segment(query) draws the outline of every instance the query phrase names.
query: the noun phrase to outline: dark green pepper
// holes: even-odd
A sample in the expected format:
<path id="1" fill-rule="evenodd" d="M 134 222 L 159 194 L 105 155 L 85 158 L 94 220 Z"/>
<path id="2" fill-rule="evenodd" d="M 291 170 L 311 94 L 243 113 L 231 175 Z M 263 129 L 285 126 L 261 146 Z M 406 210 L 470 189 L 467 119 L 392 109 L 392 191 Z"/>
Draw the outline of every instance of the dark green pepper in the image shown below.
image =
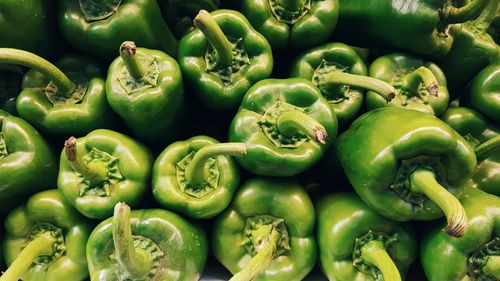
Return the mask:
<path id="1" fill-rule="evenodd" d="M 465 213 L 456 196 L 460 194 L 463 185 L 473 173 L 477 163 L 473 148 L 456 132 L 445 123 L 432 115 L 413 110 L 409 110 L 395 107 L 387 107 L 370 111 L 353 122 L 350 128 L 339 137 L 336 152 L 339 160 L 350 182 L 362 200 L 381 215 L 397 221 L 420 220 L 433 220 L 445 215 L 449 224 L 444 230 L 450 235 L 460 237 L 466 232 L 467 220 Z"/>
<path id="2" fill-rule="evenodd" d="M 176 38 L 180 39 L 189 31 L 194 28 L 193 24 L 193 20 L 200 10 L 205 10 L 211 12 L 218 9 L 218 5 L 212 0 L 191 0 L 187 1 L 179 0 L 166 0 L 165 3 L 161 4 L 163 16 Z"/>
<path id="3" fill-rule="evenodd" d="M 317 251 L 314 235 L 315 213 L 311 200 L 303 189 L 296 181 L 289 179 L 263 178 L 254 178 L 246 182 L 238 191 L 231 205 L 216 220 L 212 237 L 212 244 L 215 257 L 234 275 L 231 281 L 263 281 L 302 280 L 311 270 L 315 266 Z"/>
<path id="4" fill-rule="evenodd" d="M 229 129 L 229 142 L 241 142 L 247 144 L 247 156 L 236 158 L 240 165 L 254 174 L 274 176 L 290 176 L 295 175 L 308 169 L 318 162 L 335 138 L 337 131 L 337 121 L 334 111 L 315 86 L 310 81 L 300 78 L 292 78 L 288 79 L 269 79 L 258 82 L 247 92 L 237 113 L 233 120 Z"/>
<path id="5" fill-rule="evenodd" d="M 352 193 L 340 193 L 327 196 L 321 200 L 317 207 L 318 219 L 318 242 L 320 254 L 321 268 L 330 281 L 345 280 L 368 281 L 375 280 L 394 281 L 403 280 L 410 266 L 417 256 L 417 238 L 411 228 L 407 225 L 393 221 L 383 217 L 367 206 L 359 197 Z"/>
<path id="6" fill-rule="evenodd" d="M 135 206 L 139 203 L 149 185 L 152 165 L 153 161 L 151 153 L 146 147 L 125 135 L 110 130 L 98 129 L 79 139 L 72 137 L 65 142 L 65 146 L 61 154 L 58 182 L 58 188 L 71 205 L 75 207 L 78 211 L 87 217 L 92 218 L 104 219 L 112 215 L 115 204 L 119 202 L 124 202 Z"/>
<path id="7" fill-rule="evenodd" d="M 476 75 L 472 81 L 467 103 L 473 108 L 477 110 L 492 120 L 498 125 L 500 126 L 500 55 L 494 63 L 485 68 Z"/>
<path id="8" fill-rule="evenodd" d="M 58 190 L 54 189 L 38 193 L 29 198 L 26 204 L 13 210 L 5 219 L 6 235 L 3 241 L 3 253 L 9 268 L 0 278 L 1 281 L 16 281 L 20 279 L 27 281 L 35 280 L 54 281 L 66 280 L 71 281 L 82 281 L 87 279 L 89 275 L 87 267 L 86 249 L 85 247 L 91 231 L 91 227 L 87 220 L 68 204 Z"/>
<path id="9" fill-rule="evenodd" d="M 218 10 L 211 13 L 202 10 L 195 19 L 194 23 L 197 28 L 183 37 L 179 44 L 178 60 L 187 83 L 205 105 L 212 109 L 233 109 L 238 107 L 246 91 L 255 83 L 270 76 L 273 66 L 273 59 L 271 49 L 265 38 L 254 29 L 243 15 L 238 12 L 229 10 Z"/>

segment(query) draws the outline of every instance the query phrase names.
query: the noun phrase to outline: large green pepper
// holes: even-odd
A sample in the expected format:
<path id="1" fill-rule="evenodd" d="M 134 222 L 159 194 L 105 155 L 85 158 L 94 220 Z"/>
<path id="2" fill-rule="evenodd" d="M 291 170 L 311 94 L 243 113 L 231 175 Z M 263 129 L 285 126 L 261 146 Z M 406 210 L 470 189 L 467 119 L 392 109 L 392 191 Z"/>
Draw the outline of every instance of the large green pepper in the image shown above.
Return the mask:
<path id="1" fill-rule="evenodd" d="M 145 140 L 149 143 L 164 144 L 175 136 L 176 129 L 181 121 L 184 104 L 182 74 L 179 66 L 175 60 L 163 52 L 136 47 L 134 42 L 126 41 L 120 46 L 120 56 L 110 65 L 106 82 L 106 94 L 110 107 L 120 115 L 135 136 Z"/>
<path id="2" fill-rule="evenodd" d="M 152 156 L 148 148 L 125 135 L 110 130 L 98 129 L 79 139 L 71 137 L 65 142 L 65 146 L 61 154 L 58 182 L 58 188 L 71 205 L 84 215 L 90 218 L 104 219 L 112 215 L 115 204 L 119 202 L 124 202 L 135 206 L 139 203 L 149 185 L 152 165 L 153 161 Z"/>
<path id="3" fill-rule="evenodd" d="M 366 104 L 369 110 L 381 107 L 390 106 L 402 107 L 417 110 L 439 116 L 448 107 L 449 97 L 446 78 L 439 66 L 433 63 L 413 55 L 401 53 L 394 53 L 380 57 L 373 61 L 369 68 L 369 76 L 388 82 L 397 89 L 395 98 L 388 102 L 378 94 L 374 92 L 368 92 L 366 98 Z"/>
<path id="4" fill-rule="evenodd" d="M 286 49 L 303 49 L 313 47 L 325 43 L 334 30 L 337 23 L 339 8 L 339 0 L 244 0 L 242 6 L 242 12 L 256 29 L 264 35 L 271 45 L 275 53 Z"/>
<path id="5" fill-rule="evenodd" d="M 168 146 L 158 157 L 153 166 L 152 179 L 153 196 L 164 207 L 195 218 L 210 218 L 220 213 L 228 206 L 239 183 L 239 170 L 234 161 L 229 156 L 243 156 L 247 153 L 245 145 L 240 143 L 220 143 L 215 139 L 204 136 L 197 136 L 184 141 L 177 141 Z"/>
<path id="6" fill-rule="evenodd" d="M 0 213 L 4 213 L 9 211 L 15 206 L 26 200 L 30 195 L 55 185 L 57 174 L 57 163 L 52 150 L 49 145 L 37 131 L 32 126 L 22 119 L 10 115 L 6 112 L 0 110 Z"/>
<path id="7" fill-rule="evenodd" d="M 259 82 L 250 89 L 245 96 L 240 107 L 229 128 L 229 142 L 244 142 L 247 146 L 247 155 L 236 159 L 244 168 L 255 174 L 274 176 L 290 176 L 295 175 L 306 170 L 318 162 L 335 138 L 337 131 L 337 120 L 334 112 L 326 99 L 322 97 L 319 91 L 310 81 L 300 78 L 292 78 L 288 79 L 268 79 Z"/>
<path id="8" fill-rule="evenodd" d="M 457 1 L 443 0 L 382 0 L 340 0 L 339 18 L 334 36 L 344 42 L 358 46 L 365 47 L 401 49 L 411 51 L 418 54 L 439 57 L 446 55 L 451 49 L 453 42 L 453 35 L 448 32 L 450 24 L 466 22 L 478 16 L 490 0 L 482 0 L 466 1 L 466 5 L 459 7 L 452 6 Z"/>
<path id="9" fill-rule="evenodd" d="M 67 41 L 78 49 L 98 56 L 102 58 L 111 60 L 115 57 L 116 51 L 124 41 L 131 40 L 146 48 L 162 50 L 172 56 L 176 56 L 177 41 L 163 20 L 161 12 L 156 0 L 110 0 L 106 1 L 84 0 L 65 0 L 60 2 L 59 25 Z"/>
<path id="10" fill-rule="evenodd" d="M 472 81 L 468 98 L 468 102 L 469 106 L 477 110 L 492 120 L 498 125 L 500 126 L 500 55 L 496 61 L 485 68 L 476 75 Z"/>
<path id="11" fill-rule="evenodd" d="M 432 115 L 413 110 L 409 110 L 395 107 L 385 107 L 368 112 L 352 123 L 351 127 L 338 138 L 337 156 L 350 182 L 362 200 L 380 214 L 396 221 L 421 220 L 433 220 L 445 215 L 449 224 L 445 230 L 449 235 L 460 236 L 466 232 L 467 220 L 464 210 L 457 198 L 465 181 L 472 175 L 476 166 L 476 159 L 473 148 L 456 132 L 445 123 Z"/>
<path id="12" fill-rule="evenodd" d="M 129 207 L 123 203 L 117 203 L 114 212 L 114 216 L 102 222 L 95 228 L 90 237 L 87 246 L 87 253 L 91 281 L 139 280 L 146 281 L 168 280 L 183 281 L 199 280 L 207 259 L 208 249 L 208 243 L 203 231 L 176 214 L 165 210 L 158 209 L 130 211 Z"/>
<path id="13" fill-rule="evenodd" d="M 307 194 L 298 183 L 290 179 L 262 178 L 254 178 L 246 182 L 239 190 L 229 208 L 218 217 L 215 223 L 212 238 L 213 251 L 215 256 L 234 276 L 230 281 L 263 281 L 302 280 L 315 265 L 317 252 L 314 234 L 315 215 L 312 203 Z"/>
<path id="14" fill-rule="evenodd" d="M 115 117 L 107 102 L 106 97 L 104 80 L 100 76 L 100 70 L 94 62 L 81 57 L 67 57 L 60 60 L 59 65 L 63 71 L 41 57 L 25 51 L 7 48 L 0 48 L 0 64 L 19 64 L 33 69 L 25 75 L 23 82 L 23 90 L 17 98 L 16 108 L 19 116 L 29 122 L 43 133 L 61 137 L 72 135 L 80 136 L 98 128 L 106 128 L 112 126 Z"/>
<path id="15" fill-rule="evenodd" d="M 471 188 L 466 188 L 461 198 L 461 201 L 465 209 L 470 222 L 468 228 L 468 233 L 459 239 L 447 236 L 438 229 L 434 229 L 423 239 L 421 247 L 421 262 L 426 275 L 429 281 L 462 281 L 466 280 L 477 281 L 489 281 L 500 280 L 500 198 L 496 196 L 485 193 L 477 189 Z"/>
<path id="16" fill-rule="evenodd" d="M 189 31 L 194 28 L 193 24 L 193 20 L 200 10 L 204 10 L 211 12 L 218 9 L 217 3 L 213 0 L 191 0 L 187 1 L 179 0 L 168 0 L 159 3 L 162 9 L 162 13 L 164 18 L 166 22 L 169 26 L 176 38 L 180 39 Z"/>
<path id="17" fill-rule="evenodd" d="M 407 225 L 384 218 L 369 207 L 353 193 L 340 193 L 327 196 L 321 200 L 317 207 L 318 219 L 318 242 L 322 269 L 330 281 L 341 281 L 345 280 L 368 281 L 376 280 L 393 281 L 403 280 L 410 266 L 417 256 L 417 238 L 411 228 Z"/>
<path id="18" fill-rule="evenodd" d="M 53 189 L 38 193 L 29 198 L 26 204 L 13 210 L 5 219 L 6 235 L 3 241 L 3 252 L 5 260 L 10 267 L 0 278 L 1 281 L 16 281 L 20 279 L 27 281 L 37 280 L 54 281 L 66 280 L 71 281 L 82 281 L 89 277 L 85 247 L 91 231 L 90 224 L 74 209 L 66 202 L 58 190 Z"/>
<path id="19" fill-rule="evenodd" d="M 270 76 L 273 66 L 273 59 L 271 49 L 265 38 L 254 29 L 243 15 L 238 12 L 229 10 L 218 10 L 211 13 L 202 10 L 195 19 L 194 23 L 198 28 L 185 35 L 180 41 L 178 59 L 187 83 L 205 105 L 212 109 L 233 109 L 238 107 L 246 91 L 255 83 Z"/>

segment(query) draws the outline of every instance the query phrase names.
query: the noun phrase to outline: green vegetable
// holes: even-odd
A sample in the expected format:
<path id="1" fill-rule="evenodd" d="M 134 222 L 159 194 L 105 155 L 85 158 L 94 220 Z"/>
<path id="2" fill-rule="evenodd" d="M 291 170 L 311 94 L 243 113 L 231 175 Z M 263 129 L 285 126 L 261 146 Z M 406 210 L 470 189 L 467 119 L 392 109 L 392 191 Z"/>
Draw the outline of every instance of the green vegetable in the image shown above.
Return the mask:
<path id="1" fill-rule="evenodd" d="M 500 55 L 496 61 L 478 73 L 472 81 L 468 98 L 468 104 L 473 108 L 477 110 L 492 120 L 498 125 L 500 125 Z"/>

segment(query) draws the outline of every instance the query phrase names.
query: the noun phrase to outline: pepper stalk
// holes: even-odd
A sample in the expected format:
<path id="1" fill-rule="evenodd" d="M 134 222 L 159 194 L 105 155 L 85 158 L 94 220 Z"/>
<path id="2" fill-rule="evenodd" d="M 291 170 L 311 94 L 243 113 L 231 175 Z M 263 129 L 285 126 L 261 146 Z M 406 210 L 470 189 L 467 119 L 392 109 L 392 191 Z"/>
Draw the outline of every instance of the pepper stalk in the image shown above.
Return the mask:
<path id="1" fill-rule="evenodd" d="M 144 76 L 145 72 L 141 64 L 137 59 L 136 54 L 137 48 L 134 41 L 126 41 L 121 44 L 119 52 L 122 59 L 130 75 L 135 79 L 140 79 Z"/>
<path id="2" fill-rule="evenodd" d="M 476 147 L 475 146 L 475 151 L 478 162 L 480 162 L 486 158 L 490 153 L 498 149 L 500 149 L 500 135 L 498 135 L 481 144 Z"/>
<path id="3" fill-rule="evenodd" d="M 467 4 L 461 7 L 455 7 L 448 1 L 446 6 L 440 11 L 440 15 L 441 23 L 445 25 L 457 23 L 461 23 L 466 22 L 475 18 L 480 15 L 482 11 L 486 9 L 488 2 L 494 2 L 495 0 L 489 1 L 491 0 L 474 0 L 472 1 L 468 1 Z"/>
<path id="4" fill-rule="evenodd" d="M 382 276 L 384 281 L 401 281 L 401 277 L 399 271 L 394 262 L 389 255 L 386 250 L 382 242 L 377 240 L 373 240 L 365 244 L 361 249 L 361 257 L 363 261 L 370 265 L 374 266 L 380 270 Z"/>
<path id="5" fill-rule="evenodd" d="M 66 157 L 72 169 L 76 172 L 80 174 L 86 179 L 94 186 L 99 184 L 107 180 L 109 171 L 105 165 L 99 161 L 92 161 L 86 164 L 77 154 L 76 143 L 77 139 L 75 137 L 71 137 L 65 141 L 64 148 Z"/>
<path id="6" fill-rule="evenodd" d="M 411 92 L 416 92 L 419 88 L 421 83 L 423 83 L 426 90 L 430 95 L 437 97 L 439 90 L 439 85 L 436 78 L 430 69 L 426 67 L 422 66 L 414 71 L 405 75 L 402 79 L 402 83 L 401 87 Z"/>

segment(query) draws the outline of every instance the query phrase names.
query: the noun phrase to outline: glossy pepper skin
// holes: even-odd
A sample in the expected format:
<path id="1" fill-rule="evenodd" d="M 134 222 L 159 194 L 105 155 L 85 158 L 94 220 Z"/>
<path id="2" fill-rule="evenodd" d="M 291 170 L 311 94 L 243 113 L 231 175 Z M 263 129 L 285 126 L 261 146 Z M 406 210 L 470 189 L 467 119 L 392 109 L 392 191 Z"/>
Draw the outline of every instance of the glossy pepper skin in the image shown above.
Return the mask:
<path id="1" fill-rule="evenodd" d="M 417 111 L 393 107 L 386 107 L 368 112 L 352 123 L 351 127 L 337 139 L 336 154 L 350 182 L 361 199 L 381 215 L 397 221 L 420 220 L 431 220 L 439 218 L 445 213 L 450 227 L 444 230 L 451 235 L 460 236 L 466 231 L 466 217 L 456 197 L 460 194 L 462 185 L 472 174 L 476 166 L 476 159 L 473 148 L 456 132 L 445 123 L 434 116 Z"/>
<path id="2" fill-rule="evenodd" d="M 394 99 L 389 102 L 374 92 L 368 92 L 366 96 L 366 105 L 369 110 L 382 107 L 391 106 L 400 107 L 417 110 L 438 116 L 448 107 L 449 99 L 449 93 L 447 87 L 447 80 L 443 72 L 438 65 L 434 63 L 417 56 L 405 53 L 393 53 L 378 58 L 370 64 L 369 71 L 370 76 L 387 82 L 394 86 L 397 91 Z"/>
<path id="3" fill-rule="evenodd" d="M 163 20 L 160 9 L 156 0 L 116 0 L 110 1 L 75 0 L 71 1 L 61 1 L 59 11 L 59 26 L 67 41 L 76 48 L 108 60 L 115 59 L 116 51 L 124 41 L 130 40 L 146 48 L 162 50 L 172 56 L 176 56 L 177 41 Z"/>
<path id="4" fill-rule="evenodd" d="M 500 55 L 495 61 L 477 74 L 472 81 L 468 98 L 468 105 L 477 110 L 496 123 L 496 125 L 500 125 Z"/>
<path id="5" fill-rule="evenodd" d="M 241 166 L 254 174 L 274 176 L 290 176 L 295 175 L 306 170 L 318 162 L 335 138 L 337 131 L 337 120 L 334 112 L 330 105 L 315 86 L 309 81 L 302 78 L 292 78 L 288 79 L 267 79 L 259 82 L 247 92 L 236 115 L 233 120 L 229 129 L 229 142 L 244 142 L 247 146 L 247 155 L 236 159 Z"/>
<path id="6" fill-rule="evenodd" d="M 114 216 L 102 222 L 95 228 L 90 237 L 87 246 L 87 254 L 91 281 L 138 280 L 175 280 L 184 281 L 199 280 L 207 258 L 208 250 L 208 243 L 204 232 L 198 227 L 190 223 L 180 216 L 170 211 L 159 209 L 148 209 L 131 211 L 124 211 L 123 207 L 116 207 Z M 124 206 L 121 202 L 118 206 Z"/>
<path id="7" fill-rule="evenodd" d="M 370 208 L 354 193 L 338 193 L 322 198 L 317 207 L 318 225 L 318 240 L 320 263 L 322 270 L 330 281 L 339 280 L 357 280 L 361 281 L 376 280 L 397 280 L 389 277 L 399 276 L 403 281 L 410 266 L 417 256 L 417 237 L 411 228 L 407 225 L 390 220 L 380 215 Z"/>
<path id="8" fill-rule="evenodd" d="M 200 10 L 204 10 L 211 12 L 218 9 L 218 4 L 213 0 L 192 0 L 188 1 L 176 0 L 167 0 L 159 3 L 161 8 L 163 17 L 177 39 L 181 39 L 187 32 L 194 28 L 192 21 Z"/>
<path id="9" fill-rule="evenodd" d="M 86 280 L 89 276 L 87 265 L 86 250 L 85 246 L 91 232 L 90 223 L 66 202 L 58 190 L 54 189 L 38 193 L 29 198 L 26 204 L 15 209 L 6 217 L 5 222 L 6 233 L 2 245 L 4 257 L 8 265 L 12 267 L 14 261 L 30 242 L 43 235 L 49 235 L 52 241 L 44 246 L 51 250 L 37 254 L 32 252 L 29 259 L 18 261 L 26 263 L 26 272 L 17 278 L 28 281 L 33 280 L 60 281 L 60 280 L 77 281 Z M 7 272 L 0 278 L 7 278 Z"/>
<path id="10" fill-rule="evenodd" d="M 0 110 L 0 213 L 5 213 L 9 211 L 14 207 L 23 202 L 32 194 L 55 185 L 57 174 L 57 165 L 55 156 L 50 146 L 44 138 L 28 123 L 22 119 L 11 115 L 4 111 Z"/>
<path id="11" fill-rule="evenodd" d="M 255 30 L 245 17 L 239 12 L 228 10 L 218 10 L 209 14 L 220 28 L 221 32 L 206 31 L 207 35 L 197 28 L 185 35 L 179 42 L 178 60 L 187 83 L 206 107 L 217 110 L 227 110 L 237 108 L 246 92 L 253 84 L 270 76 L 273 66 L 273 58 L 271 48 L 265 38 Z M 223 38 L 225 48 L 214 48 L 209 41 L 214 33 Z M 225 62 L 221 60 L 222 55 L 217 52 L 224 52 L 228 57 Z"/>
<path id="12" fill-rule="evenodd" d="M 271 45 L 274 53 L 289 48 L 296 49 L 305 49 L 325 43 L 336 27 L 339 10 L 339 0 L 334 0 L 245 0 L 242 4 L 242 12 L 256 29 L 264 35 Z"/>
<path id="13" fill-rule="evenodd" d="M 155 199 L 164 207 L 194 218 L 211 218 L 223 211 L 229 204 L 239 184 L 239 170 L 235 162 L 228 154 L 235 154 L 244 155 L 245 149 L 243 144 L 231 145 L 226 144 L 226 149 L 222 145 L 217 149 L 213 145 L 221 144 L 216 140 L 206 136 L 197 136 L 187 140 L 174 142 L 162 151 L 154 163 L 152 175 L 152 189 Z M 196 182 L 192 175 L 188 175 L 189 166 L 193 165 L 195 160 L 203 163 L 196 163 L 194 172 L 203 174 L 200 181 Z M 206 154 L 205 159 L 194 158 L 204 146 L 206 149 L 200 152 Z M 215 151 L 210 152 L 205 150 L 211 146 Z"/>
<path id="14" fill-rule="evenodd" d="M 275 281 L 282 280 L 302 280 L 315 265 L 317 253 L 314 231 L 315 217 L 314 208 L 310 199 L 307 194 L 297 182 L 291 179 L 263 178 L 252 178 L 240 187 L 231 204 L 216 220 L 212 237 L 212 246 L 215 257 L 232 273 L 247 273 L 245 267 L 262 252 L 268 250 L 267 246 L 273 246 L 274 250 L 267 260 L 266 266 L 258 266 L 254 263 L 254 268 L 259 268 L 260 272 L 245 276 L 254 278 L 230 279 L 235 280 Z M 273 234 L 278 234 L 273 241 L 270 237 Z"/>
<path id="15" fill-rule="evenodd" d="M 135 136 L 149 143 L 163 145 L 175 136 L 176 129 L 181 122 L 184 106 L 184 100 L 182 74 L 180 68 L 175 59 L 160 51 L 136 47 L 134 42 L 126 41 L 120 46 L 120 56 L 113 61 L 109 68 L 106 83 L 106 95 L 110 106 L 125 122 Z"/>
<path id="16" fill-rule="evenodd" d="M 65 147 L 61 153 L 60 162 L 60 167 L 57 186 L 69 203 L 85 216 L 90 218 L 103 219 L 112 215 L 115 204 L 119 202 L 124 202 L 135 206 L 140 202 L 149 184 L 153 159 L 149 149 L 135 140 L 123 134 L 109 130 L 101 129 L 94 131 L 83 137 L 77 139 L 71 138 L 66 141 Z"/>
<path id="17" fill-rule="evenodd" d="M 500 276 L 498 270 L 498 257 L 500 254 L 500 198 L 496 196 L 485 193 L 480 190 L 472 188 L 466 188 L 461 198 L 461 201 L 470 219 L 470 223 L 468 233 L 459 239 L 450 237 L 441 232 L 436 228 L 432 229 L 423 239 L 421 246 L 421 260 L 424 271 L 429 281 L 448 281 L 471 280 L 499 280 Z M 442 266 L 446 264 L 451 266 Z"/>

